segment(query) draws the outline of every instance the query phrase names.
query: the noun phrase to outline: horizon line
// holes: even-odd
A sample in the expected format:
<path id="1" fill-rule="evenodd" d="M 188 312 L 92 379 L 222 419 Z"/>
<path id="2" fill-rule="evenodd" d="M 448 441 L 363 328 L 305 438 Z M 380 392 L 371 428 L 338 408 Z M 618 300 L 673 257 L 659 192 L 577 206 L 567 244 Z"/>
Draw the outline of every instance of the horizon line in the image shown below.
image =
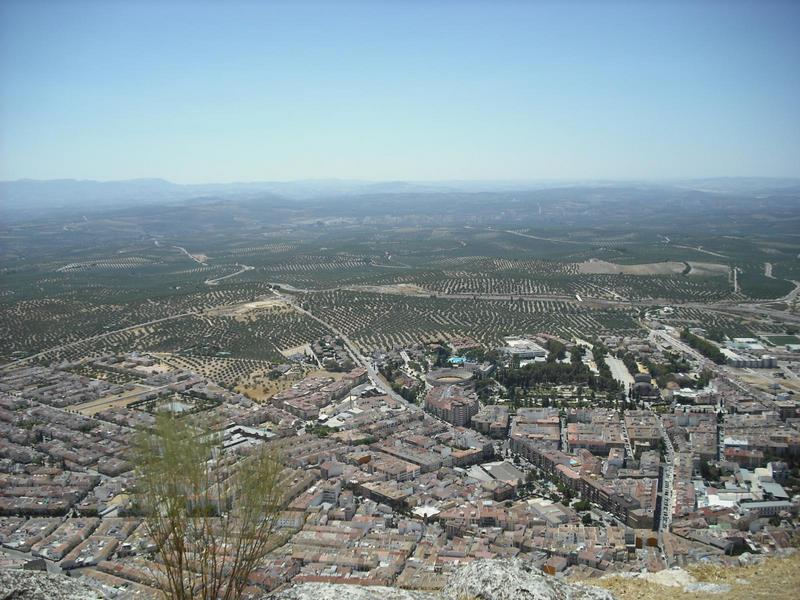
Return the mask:
<path id="1" fill-rule="evenodd" d="M 0 184 L 28 182 L 44 183 L 57 182 L 94 183 L 119 183 L 153 181 L 182 186 L 201 185 L 282 184 L 324 182 L 358 183 L 369 184 L 394 183 L 425 184 L 467 183 L 490 184 L 500 184 L 507 183 L 516 184 L 539 183 L 618 182 L 668 182 L 718 180 L 795 180 L 800 182 L 800 174 L 796 175 L 718 175 L 696 176 L 648 177 L 579 177 L 529 178 L 429 179 L 398 178 L 376 179 L 367 179 L 344 177 L 307 177 L 288 179 L 269 179 L 202 181 L 183 182 L 157 176 L 148 176 L 117 179 L 103 179 L 64 177 L 46 178 L 22 177 L 14 179 L 1 179 Z"/>

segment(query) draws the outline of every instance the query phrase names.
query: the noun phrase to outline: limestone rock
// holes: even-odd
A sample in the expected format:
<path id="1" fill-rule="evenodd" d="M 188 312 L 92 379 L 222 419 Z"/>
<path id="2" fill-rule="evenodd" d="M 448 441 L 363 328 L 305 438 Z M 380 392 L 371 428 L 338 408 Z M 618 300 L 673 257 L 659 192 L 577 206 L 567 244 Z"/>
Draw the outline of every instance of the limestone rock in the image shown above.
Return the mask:
<path id="1" fill-rule="evenodd" d="M 278 600 L 435 600 L 439 599 L 439 594 L 378 586 L 363 586 L 340 584 L 314 583 L 302 583 L 268 596 L 268 598 Z"/>
<path id="2" fill-rule="evenodd" d="M 55 575 L 34 571 L 26 571 L 19 569 L 0 570 L 0 598 L 4 599 L 25 600 L 97 600 L 104 598 L 102 594 L 78 580 L 62 575 Z"/>
<path id="3" fill-rule="evenodd" d="M 615 600 L 611 593 L 602 589 L 570 583 L 544 574 L 538 569 L 520 560 L 503 561 L 495 560 L 471 562 L 449 578 L 441 594 L 441 600 L 461 600 L 465 599 L 486 600 Z"/>
<path id="4" fill-rule="evenodd" d="M 538 569 L 520 560 L 480 560 L 468 564 L 454 573 L 440 592 L 422 592 L 383 587 L 366 587 L 346 585 L 313 583 L 300 584 L 274 594 L 269 597 L 278 600 L 614 600 L 614 596 L 606 590 L 567 582 L 545 575 Z"/>

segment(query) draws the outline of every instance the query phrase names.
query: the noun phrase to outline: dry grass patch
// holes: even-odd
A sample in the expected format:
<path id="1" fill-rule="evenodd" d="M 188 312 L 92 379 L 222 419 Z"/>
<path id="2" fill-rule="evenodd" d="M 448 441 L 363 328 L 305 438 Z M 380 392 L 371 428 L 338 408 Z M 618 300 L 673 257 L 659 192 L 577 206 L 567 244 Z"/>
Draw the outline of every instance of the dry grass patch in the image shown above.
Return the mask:
<path id="1" fill-rule="evenodd" d="M 738 567 L 727 567 L 715 565 L 694 565 L 686 569 L 699 583 L 716 584 L 730 587 L 729 591 L 721 593 L 695 592 L 686 592 L 681 586 L 668 586 L 641 579 L 630 579 L 619 577 L 611 577 L 587 581 L 586 583 L 611 590 L 620 600 L 696 600 L 717 598 L 721 600 L 755 600 L 762 599 L 777 600 L 797 598 L 800 587 L 800 553 L 795 553 L 787 558 L 770 558 L 760 564 Z"/>

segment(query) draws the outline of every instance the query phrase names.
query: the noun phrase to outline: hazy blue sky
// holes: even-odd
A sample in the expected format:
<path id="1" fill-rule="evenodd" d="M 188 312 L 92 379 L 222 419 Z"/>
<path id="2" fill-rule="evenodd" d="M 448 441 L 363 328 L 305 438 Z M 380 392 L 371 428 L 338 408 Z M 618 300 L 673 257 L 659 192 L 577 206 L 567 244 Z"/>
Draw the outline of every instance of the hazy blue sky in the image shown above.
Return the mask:
<path id="1" fill-rule="evenodd" d="M 286 2 L 0 1 L 0 179 L 161 177 L 180 182 L 267 180 L 327 177 L 374 179 L 482 179 L 627 178 L 760 175 L 800 177 L 800 2 L 626 2 L 622 3 L 442 2 L 301 3 Z"/>

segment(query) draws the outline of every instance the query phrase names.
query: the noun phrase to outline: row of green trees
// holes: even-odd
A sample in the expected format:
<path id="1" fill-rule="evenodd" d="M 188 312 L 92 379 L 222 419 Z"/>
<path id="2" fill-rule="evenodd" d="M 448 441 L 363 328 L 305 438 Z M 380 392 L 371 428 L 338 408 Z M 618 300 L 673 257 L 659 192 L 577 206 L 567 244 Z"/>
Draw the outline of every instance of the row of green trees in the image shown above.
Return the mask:
<path id="1" fill-rule="evenodd" d="M 691 333 L 688 329 L 683 329 L 679 337 L 690 346 L 717 364 L 725 364 L 725 356 L 716 345 L 703 338 Z"/>
<path id="2" fill-rule="evenodd" d="M 571 360 L 569 364 L 554 362 L 532 363 L 520 368 L 499 369 L 495 378 L 500 383 L 510 389 L 518 387 L 526 390 L 546 385 L 578 385 L 599 392 L 617 392 L 621 389 L 619 383 L 613 379 L 609 370 L 606 374 L 601 369 L 599 375 L 592 372 L 589 367 L 582 363 L 579 356 L 572 354 L 576 359 Z"/>

